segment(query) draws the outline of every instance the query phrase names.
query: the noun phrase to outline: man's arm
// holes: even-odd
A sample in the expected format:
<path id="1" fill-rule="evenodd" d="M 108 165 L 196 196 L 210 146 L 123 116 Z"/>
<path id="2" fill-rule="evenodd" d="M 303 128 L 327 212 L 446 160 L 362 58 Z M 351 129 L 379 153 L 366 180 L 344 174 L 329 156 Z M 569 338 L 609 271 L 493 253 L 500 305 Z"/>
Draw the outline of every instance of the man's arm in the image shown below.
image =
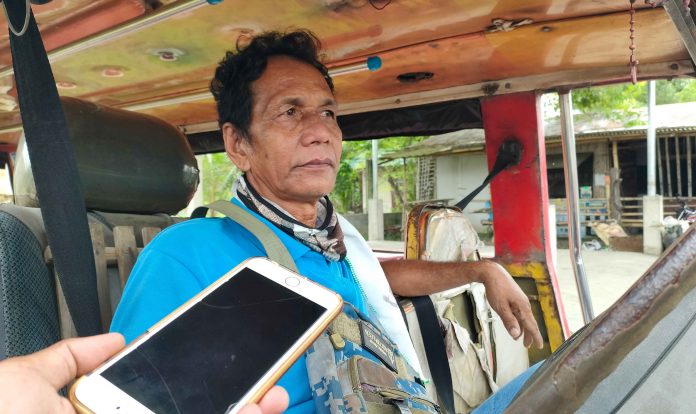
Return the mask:
<path id="1" fill-rule="evenodd" d="M 395 294 L 406 297 L 427 295 L 442 291 L 473 282 L 483 283 L 486 288 L 486 296 L 493 309 L 499 314 L 505 326 L 515 340 L 524 334 L 524 345 L 528 347 L 533 343 L 539 348 L 543 347 L 543 341 L 538 327 L 531 310 L 531 306 L 528 298 L 504 268 L 499 264 L 489 260 L 467 262 L 445 263 L 416 260 L 394 260 L 381 263 L 392 290 Z"/>

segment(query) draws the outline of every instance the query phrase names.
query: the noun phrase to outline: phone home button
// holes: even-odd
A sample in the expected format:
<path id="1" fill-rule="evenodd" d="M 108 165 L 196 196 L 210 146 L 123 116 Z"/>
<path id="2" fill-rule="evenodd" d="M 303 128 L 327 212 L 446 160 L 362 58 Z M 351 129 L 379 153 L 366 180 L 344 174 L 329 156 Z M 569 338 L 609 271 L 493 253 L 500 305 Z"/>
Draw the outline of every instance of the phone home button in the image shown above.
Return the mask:
<path id="1" fill-rule="evenodd" d="M 291 287 L 295 287 L 299 285 L 300 284 L 300 280 L 298 278 L 294 277 L 287 277 L 285 280 L 285 284 Z"/>

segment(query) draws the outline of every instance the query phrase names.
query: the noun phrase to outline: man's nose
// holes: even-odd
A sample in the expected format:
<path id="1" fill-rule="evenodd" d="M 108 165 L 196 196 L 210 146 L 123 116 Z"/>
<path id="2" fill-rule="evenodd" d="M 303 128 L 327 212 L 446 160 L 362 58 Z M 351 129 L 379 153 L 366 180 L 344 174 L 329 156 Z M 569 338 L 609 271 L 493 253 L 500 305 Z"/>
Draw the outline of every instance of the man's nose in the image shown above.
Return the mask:
<path id="1" fill-rule="evenodd" d="M 338 128 L 332 118 L 327 118 L 320 112 L 318 113 L 313 113 L 305 114 L 303 121 L 302 138 L 303 144 L 308 145 L 319 143 L 327 143 L 338 136 Z"/>

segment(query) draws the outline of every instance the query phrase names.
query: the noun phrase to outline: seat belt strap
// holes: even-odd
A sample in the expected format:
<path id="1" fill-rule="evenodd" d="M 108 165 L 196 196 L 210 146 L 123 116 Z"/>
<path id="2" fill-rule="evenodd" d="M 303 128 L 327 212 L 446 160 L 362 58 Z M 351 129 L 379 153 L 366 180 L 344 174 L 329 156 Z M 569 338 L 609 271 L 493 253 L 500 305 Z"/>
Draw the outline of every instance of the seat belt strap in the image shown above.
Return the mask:
<path id="1" fill-rule="evenodd" d="M 191 218 L 202 218 L 207 214 L 208 210 L 212 210 L 222 214 L 239 224 L 256 237 L 262 245 L 268 257 L 277 263 L 295 272 L 299 273 L 294 260 L 285 246 L 277 235 L 266 225 L 246 210 L 235 204 L 228 201 L 218 200 L 204 206 L 196 208 L 192 213 Z"/>
<path id="2" fill-rule="evenodd" d="M 93 259 L 93 251 L 86 213 L 86 209 L 73 149 L 53 76 L 34 16 L 27 1 L 13 1 L 2 2 L 7 14 L 10 27 L 23 28 L 18 35 L 11 29 L 9 33 L 14 72 L 23 127 L 30 161 L 48 241 L 53 253 L 54 266 L 78 335 L 84 336 L 102 333 L 97 291 L 96 271 Z M 26 15 L 29 21 L 24 26 Z"/>
<path id="3" fill-rule="evenodd" d="M 445 343 L 443 337 L 438 318 L 432 299 L 428 296 L 411 297 L 410 299 L 413 304 L 420 328 L 428 364 L 438 394 L 443 404 L 447 414 L 455 414 L 454 394 L 451 371 L 449 365 L 449 360 L 447 356 Z"/>
<path id="4" fill-rule="evenodd" d="M 497 175 L 509 166 L 518 164 L 520 161 L 522 149 L 518 141 L 511 139 L 502 143 L 498 150 L 494 164 L 491 170 L 484 180 L 482 184 L 461 200 L 454 205 L 463 211 L 465 208 L 493 179 Z"/>

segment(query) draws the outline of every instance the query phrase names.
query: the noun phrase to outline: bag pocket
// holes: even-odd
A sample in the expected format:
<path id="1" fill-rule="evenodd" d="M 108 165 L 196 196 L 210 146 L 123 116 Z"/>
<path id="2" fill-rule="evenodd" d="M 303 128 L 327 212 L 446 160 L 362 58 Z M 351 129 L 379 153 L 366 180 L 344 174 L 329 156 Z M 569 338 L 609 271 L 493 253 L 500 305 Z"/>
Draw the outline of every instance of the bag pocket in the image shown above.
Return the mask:
<path id="1" fill-rule="evenodd" d="M 438 406 L 428 398 L 424 386 L 414 381 L 398 377 L 390 370 L 382 365 L 362 356 L 355 356 L 337 366 L 338 377 L 344 394 L 344 402 L 349 412 L 359 412 L 392 414 L 398 414 L 407 410 L 418 414 L 437 414 L 441 411 Z"/>

